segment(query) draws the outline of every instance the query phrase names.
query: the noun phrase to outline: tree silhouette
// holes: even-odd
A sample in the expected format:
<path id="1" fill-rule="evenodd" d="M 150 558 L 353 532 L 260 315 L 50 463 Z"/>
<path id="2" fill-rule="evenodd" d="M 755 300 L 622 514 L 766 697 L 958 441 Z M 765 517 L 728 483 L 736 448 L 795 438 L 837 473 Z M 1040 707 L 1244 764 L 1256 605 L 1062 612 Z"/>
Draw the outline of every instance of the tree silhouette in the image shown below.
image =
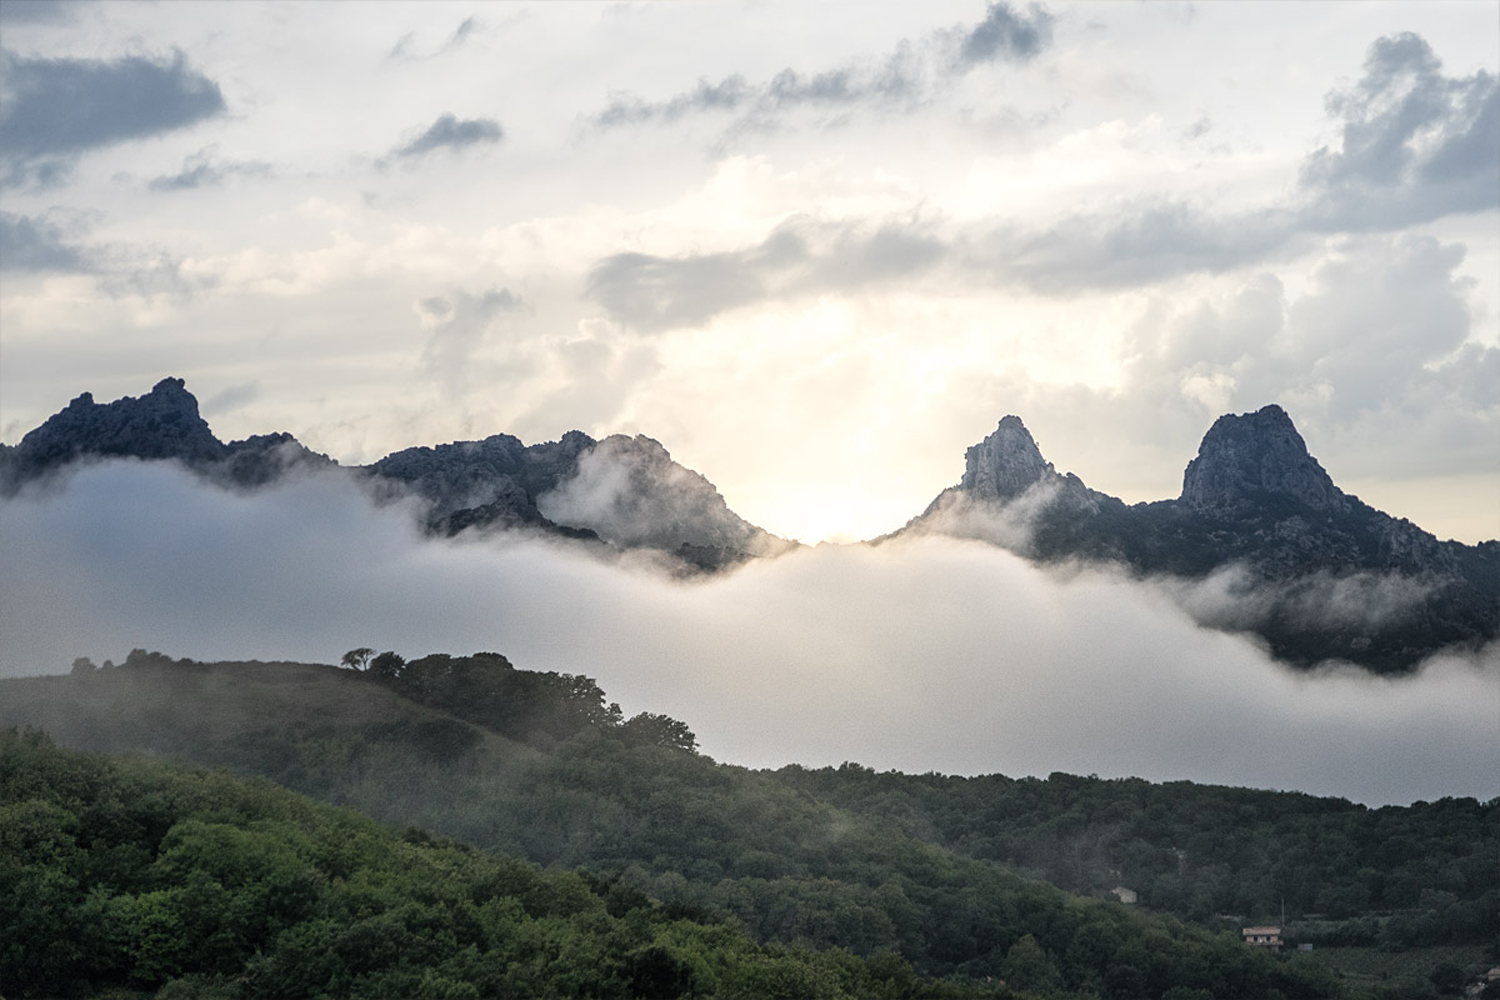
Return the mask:
<path id="1" fill-rule="evenodd" d="M 373 648 L 365 647 L 360 647 L 348 651 L 341 660 L 342 665 L 357 670 L 363 670 L 370 659 L 376 652 Z"/>
<path id="2" fill-rule="evenodd" d="M 386 651 L 374 657 L 369 664 L 369 672 L 379 678 L 395 679 L 400 676 L 406 663 L 405 659 L 393 651 Z"/>

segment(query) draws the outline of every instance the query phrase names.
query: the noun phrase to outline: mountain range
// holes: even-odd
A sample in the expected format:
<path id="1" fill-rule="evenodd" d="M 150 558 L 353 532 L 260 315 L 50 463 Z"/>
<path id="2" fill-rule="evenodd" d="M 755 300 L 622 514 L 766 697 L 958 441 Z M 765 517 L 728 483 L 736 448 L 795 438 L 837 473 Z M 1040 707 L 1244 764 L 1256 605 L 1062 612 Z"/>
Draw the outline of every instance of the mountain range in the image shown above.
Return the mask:
<path id="1" fill-rule="evenodd" d="M 1129 505 L 1053 468 L 1018 417 L 1005 416 L 992 434 L 966 452 L 963 477 L 900 530 L 873 543 L 929 534 L 983 539 L 1045 564 L 1107 564 L 1138 577 L 1160 579 L 1202 625 L 1256 635 L 1277 658 L 1303 667 L 1337 659 L 1378 672 L 1405 672 L 1441 648 L 1478 648 L 1500 636 L 1500 542 L 1443 542 L 1408 521 L 1389 516 L 1339 489 L 1306 447 L 1286 411 L 1272 404 L 1252 413 L 1219 417 L 1186 469 L 1179 498 Z M 348 467 L 379 501 L 416 497 L 424 530 L 436 536 L 523 530 L 568 539 L 587 547 L 658 552 L 682 572 L 712 572 L 797 547 L 736 515 L 708 479 L 674 461 L 662 445 L 649 437 L 614 435 L 598 440 L 576 430 L 553 442 L 527 445 L 510 435 L 398 451 L 366 466 Z M 175 461 L 223 489 L 256 490 L 294 472 L 340 467 L 283 432 L 223 443 L 211 431 L 182 379 L 166 378 L 145 395 L 99 404 L 86 392 L 12 446 L 0 445 L 0 497 L 80 462 L 111 458 Z"/>

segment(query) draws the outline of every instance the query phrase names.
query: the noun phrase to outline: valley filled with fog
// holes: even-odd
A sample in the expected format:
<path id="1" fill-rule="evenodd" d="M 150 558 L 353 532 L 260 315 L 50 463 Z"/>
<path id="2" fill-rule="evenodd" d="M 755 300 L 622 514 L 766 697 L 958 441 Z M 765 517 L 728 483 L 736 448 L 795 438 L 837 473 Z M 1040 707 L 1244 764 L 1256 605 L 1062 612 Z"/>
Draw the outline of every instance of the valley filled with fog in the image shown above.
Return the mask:
<path id="1" fill-rule="evenodd" d="M 173 464 L 120 461 L 92 465 L 0 504 L 6 558 L 0 565 L 0 677 L 63 672 L 77 656 L 120 659 L 139 646 L 182 658 L 334 661 L 355 645 L 420 654 L 495 650 L 525 669 L 587 674 L 628 712 L 663 712 L 689 722 L 707 755 L 751 767 L 855 761 L 879 769 L 1044 776 L 1053 771 L 1293 789 L 1378 804 L 1500 792 L 1500 651 L 1434 656 L 1412 677 L 1384 680 L 1350 668 L 1298 673 L 1274 661 L 1249 639 L 1202 627 L 1194 621 L 1232 616 L 1224 580 L 1139 582 L 1103 567 L 1044 569 L 982 541 L 910 536 L 887 544 L 807 547 L 710 577 L 683 577 L 647 553 L 601 557 L 598 548 L 505 533 L 440 541 L 423 536 L 402 503 L 379 507 L 342 472 L 305 473 L 256 493 L 232 493 L 208 486 Z M 1323 593 L 1308 614 L 1339 606 Z"/>

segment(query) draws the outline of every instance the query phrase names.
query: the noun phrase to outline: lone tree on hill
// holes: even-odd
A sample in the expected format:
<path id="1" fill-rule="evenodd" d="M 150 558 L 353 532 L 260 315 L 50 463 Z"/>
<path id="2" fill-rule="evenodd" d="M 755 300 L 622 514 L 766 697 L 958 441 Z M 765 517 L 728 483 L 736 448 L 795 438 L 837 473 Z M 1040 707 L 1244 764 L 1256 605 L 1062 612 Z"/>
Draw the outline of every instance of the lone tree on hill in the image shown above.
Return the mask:
<path id="1" fill-rule="evenodd" d="M 363 670 L 370 659 L 376 652 L 373 648 L 365 647 L 359 647 L 349 651 L 342 657 L 341 664 L 355 670 Z"/>

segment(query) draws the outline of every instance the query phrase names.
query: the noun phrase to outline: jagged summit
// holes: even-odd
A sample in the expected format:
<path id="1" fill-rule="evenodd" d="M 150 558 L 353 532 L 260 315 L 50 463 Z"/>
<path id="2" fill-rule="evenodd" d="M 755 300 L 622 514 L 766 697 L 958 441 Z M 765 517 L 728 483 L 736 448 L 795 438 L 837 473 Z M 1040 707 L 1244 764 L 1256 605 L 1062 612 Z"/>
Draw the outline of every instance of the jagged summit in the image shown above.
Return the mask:
<path id="1" fill-rule="evenodd" d="M 1246 597 L 1234 616 L 1205 623 L 1259 634 L 1279 657 L 1302 665 L 1343 658 L 1380 671 L 1410 669 L 1431 653 L 1448 646 L 1479 646 L 1500 634 L 1500 544 L 1465 545 L 1440 541 L 1411 523 L 1393 518 L 1340 491 L 1306 446 L 1286 411 L 1270 404 L 1255 412 L 1220 417 L 1204 436 L 1197 457 L 1186 467 L 1181 498 L 1131 505 L 1087 488 L 1075 475 L 1058 473 L 1043 457 L 1020 418 L 1006 415 L 992 434 L 966 451 L 964 476 L 903 529 L 987 540 L 1042 562 L 1092 561 L 1120 565 L 1137 574 L 1197 579 L 1228 572 Z"/>
<path id="2" fill-rule="evenodd" d="M 1197 510 L 1222 510 L 1275 497 L 1291 498 L 1314 510 L 1340 509 L 1348 500 L 1317 461 L 1311 456 L 1288 414 L 1279 405 L 1272 404 L 1252 413 L 1220 416 L 1203 438 L 1197 457 L 1186 466 L 1181 501 Z"/>
<path id="3" fill-rule="evenodd" d="M 333 465 L 329 457 L 308 450 L 287 433 L 259 435 L 226 444 L 217 438 L 199 412 L 198 402 L 181 378 L 169 377 L 160 380 L 148 394 L 100 404 L 86 391 L 27 435 L 13 448 L 0 449 L 0 495 L 9 495 L 26 483 L 82 459 L 133 458 L 151 461 L 174 460 L 206 477 L 226 485 L 250 487 L 266 484 L 294 465 Z"/>
<path id="4" fill-rule="evenodd" d="M 186 390 L 184 379 L 168 377 L 158 382 L 149 393 L 138 398 L 126 397 L 109 404 L 97 404 L 89 392 L 81 393 L 64 409 L 27 434 L 16 447 L 16 459 L 25 471 L 66 462 L 80 455 L 130 456 L 148 459 L 175 458 L 187 461 L 211 461 L 224 457 L 226 446 L 217 439 L 200 415 L 196 398 Z"/>
<path id="5" fill-rule="evenodd" d="M 755 556 L 783 551 L 793 545 L 736 516 L 709 480 L 673 461 L 665 448 L 651 438 L 615 436 L 598 441 L 575 429 L 558 441 L 527 445 L 511 435 L 401 450 L 368 466 L 350 468 L 379 498 L 420 497 L 426 530 L 449 537 L 466 531 L 517 528 L 626 547 L 671 551 L 684 565 L 711 570 Z M 99 405 L 86 391 L 11 448 L 0 444 L 0 496 L 12 495 L 26 484 L 81 460 L 111 458 L 173 461 L 220 485 L 249 489 L 271 483 L 295 466 L 337 467 L 332 459 L 309 451 L 288 434 L 257 435 L 228 445 L 217 438 L 199 413 L 197 401 L 182 379 L 170 377 L 160 380 L 148 394 Z"/>
<path id="6" fill-rule="evenodd" d="M 1001 419 L 995 431 L 978 444 L 968 448 L 965 455 L 966 469 L 959 488 L 985 499 L 1004 499 L 1017 497 L 1038 482 L 1056 474 L 1053 466 L 1043 458 L 1033 438 L 1018 416 L 1008 415 Z"/>

